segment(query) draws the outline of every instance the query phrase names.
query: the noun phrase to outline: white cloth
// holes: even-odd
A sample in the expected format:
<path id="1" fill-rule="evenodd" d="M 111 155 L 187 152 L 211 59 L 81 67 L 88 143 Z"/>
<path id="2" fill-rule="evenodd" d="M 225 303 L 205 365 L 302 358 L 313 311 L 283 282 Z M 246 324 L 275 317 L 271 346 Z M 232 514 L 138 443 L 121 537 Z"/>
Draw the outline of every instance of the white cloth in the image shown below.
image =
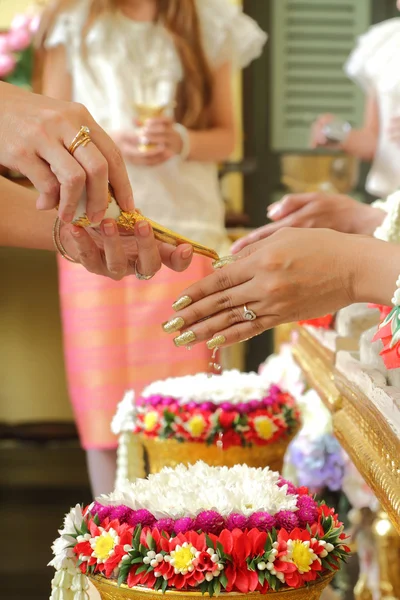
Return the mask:
<path id="1" fill-rule="evenodd" d="M 88 12 L 89 0 L 80 0 L 73 8 L 59 16 L 46 42 L 47 48 L 62 44 L 66 47 L 69 67 L 73 80 L 73 100 L 84 104 L 104 129 L 110 131 L 134 129 L 135 103 L 168 103 L 174 99 L 176 87 L 183 75 L 181 63 L 171 38 L 161 24 L 134 21 L 117 12 L 98 19 L 86 36 L 86 52 L 82 53 L 81 34 Z M 177 157 L 159 166 L 145 167 L 127 164 L 136 204 L 145 215 L 180 233 L 223 252 L 229 247 L 224 224 L 224 208 L 219 187 L 216 163 L 184 161 Z M 256 23 L 227 0 L 196 0 L 204 48 L 210 64 L 214 69 L 229 61 L 242 68 L 261 54 L 266 37 Z"/>
<path id="2" fill-rule="evenodd" d="M 395 18 L 374 26 L 370 28 L 368 32 L 360 37 L 357 45 L 344 68 L 348 76 L 362 86 L 366 93 L 375 95 L 379 106 L 380 130 L 378 145 L 376 154 L 367 181 L 367 190 L 372 194 L 378 197 L 385 197 L 400 187 L 400 143 L 390 141 L 388 130 L 392 118 L 400 115 L 400 18 Z"/>

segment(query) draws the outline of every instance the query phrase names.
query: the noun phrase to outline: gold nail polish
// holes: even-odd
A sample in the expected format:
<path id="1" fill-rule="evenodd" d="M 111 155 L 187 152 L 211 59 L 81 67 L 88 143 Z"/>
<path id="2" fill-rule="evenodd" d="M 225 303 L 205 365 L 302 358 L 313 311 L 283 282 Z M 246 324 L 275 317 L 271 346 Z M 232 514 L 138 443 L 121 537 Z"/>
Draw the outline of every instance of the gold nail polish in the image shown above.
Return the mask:
<path id="1" fill-rule="evenodd" d="M 237 260 L 237 256 L 233 255 L 227 255 L 229 256 L 222 257 L 212 263 L 213 268 L 216 270 L 216 269 L 220 269 L 227 265 L 231 264 Z"/>
<path id="2" fill-rule="evenodd" d="M 181 317 L 177 317 L 172 319 L 171 319 L 163 324 L 162 327 L 164 331 L 165 332 L 169 334 L 174 333 L 180 330 L 184 327 L 185 323 L 184 319 Z"/>
<path id="3" fill-rule="evenodd" d="M 194 332 L 189 330 L 180 335 L 175 338 L 174 337 L 174 342 L 175 346 L 179 347 L 186 346 L 192 342 L 196 340 L 196 336 Z"/>
<path id="4" fill-rule="evenodd" d="M 191 297 L 186 295 L 187 296 L 183 296 L 173 303 L 172 307 L 175 312 L 182 310 L 192 304 L 193 301 Z"/>
<path id="5" fill-rule="evenodd" d="M 226 340 L 225 336 L 221 335 L 217 335 L 206 343 L 208 349 L 211 350 L 216 348 L 222 345 L 226 342 Z"/>

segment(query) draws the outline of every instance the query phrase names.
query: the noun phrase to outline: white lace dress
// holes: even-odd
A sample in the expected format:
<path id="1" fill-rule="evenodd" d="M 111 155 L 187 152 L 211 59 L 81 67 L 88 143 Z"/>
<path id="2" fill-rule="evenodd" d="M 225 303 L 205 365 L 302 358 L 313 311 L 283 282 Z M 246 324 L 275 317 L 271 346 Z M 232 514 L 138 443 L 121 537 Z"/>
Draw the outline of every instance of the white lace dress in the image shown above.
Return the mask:
<path id="1" fill-rule="evenodd" d="M 379 106 L 380 126 L 380 132 L 377 150 L 367 181 L 367 190 L 372 194 L 378 197 L 386 197 L 400 187 L 400 143 L 391 141 L 388 132 L 391 118 L 400 115 L 400 18 L 395 18 L 374 26 L 365 34 L 359 38 L 358 43 L 347 63 L 345 68 L 347 75 L 361 85 L 367 94 L 374 93 Z"/>
<path id="2" fill-rule="evenodd" d="M 87 16 L 89 0 L 79 0 L 78 4 L 67 13 L 60 15 L 46 43 L 48 48 L 63 44 L 67 50 L 69 68 L 73 81 L 73 100 L 84 104 L 103 128 L 109 131 L 134 129 L 135 102 L 146 101 L 147 82 L 157 96 L 157 102 L 171 101 L 171 96 L 182 76 L 182 67 L 172 40 L 161 24 L 133 21 L 119 13 L 105 16 L 96 22 L 89 32 L 86 41 L 86 57 L 81 56 L 81 32 Z M 220 250 L 226 249 L 226 233 L 224 227 L 224 208 L 219 188 L 216 163 L 185 161 L 175 158 L 162 165 L 151 168 L 127 164 L 137 206 L 149 217 L 198 241 Z M 254 21 L 227 0 L 196 0 L 206 54 L 213 70 L 229 60 L 241 69 L 261 54 L 266 37 Z"/>

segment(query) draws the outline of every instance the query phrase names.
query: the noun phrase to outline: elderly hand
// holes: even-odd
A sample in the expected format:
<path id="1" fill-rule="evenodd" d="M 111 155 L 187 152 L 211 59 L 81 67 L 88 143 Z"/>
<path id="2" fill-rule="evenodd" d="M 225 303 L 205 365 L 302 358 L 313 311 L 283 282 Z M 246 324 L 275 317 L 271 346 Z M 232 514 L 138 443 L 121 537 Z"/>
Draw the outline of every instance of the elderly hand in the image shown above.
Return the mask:
<path id="1" fill-rule="evenodd" d="M 300 228 L 327 228 L 346 233 L 352 233 L 368 235 L 372 235 L 376 228 L 381 225 L 385 217 L 385 211 L 362 203 L 346 195 L 315 192 L 316 193 L 293 194 L 287 195 L 281 200 L 269 206 L 267 216 L 274 222 L 257 229 L 239 240 L 232 247 L 232 252 L 237 253 L 248 245 L 270 236 L 280 229 L 289 227 Z"/>
<path id="2" fill-rule="evenodd" d="M 360 267 L 360 257 L 368 256 L 369 266 L 373 262 L 368 253 L 370 244 L 390 246 L 368 237 L 342 234 L 331 230 L 317 230 L 283 229 L 267 239 L 245 248 L 235 262 L 226 266 L 188 288 L 174 306 L 179 309 L 164 328 L 167 332 L 182 331 L 174 340 L 177 346 L 192 345 L 206 340 L 209 348 L 228 346 L 246 340 L 280 324 L 316 317 L 331 313 L 355 301 L 361 301 L 359 291 L 363 273 Z M 246 320 L 244 306 L 257 317 L 253 320 Z"/>
<path id="3" fill-rule="evenodd" d="M 175 271 L 183 271 L 190 265 L 194 251 L 191 246 L 187 244 L 181 245 L 176 248 L 170 245 L 156 241 L 152 230 L 148 223 L 141 221 L 135 225 L 134 235 L 125 238 L 120 237 L 117 225 L 113 220 L 107 219 L 102 222 L 99 232 L 97 232 L 66 224 L 62 225 L 60 235 L 62 243 L 69 256 L 77 261 L 90 272 L 109 277 L 115 280 L 119 280 L 128 275 L 139 273 L 144 276 L 152 276 L 161 268 L 162 264 Z"/>
<path id="4" fill-rule="evenodd" d="M 112 184 L 118 204 L 123 210 L 130 211 L 134 209 L 133 195 L 122 157 L 116 145 L 94 120 L 88 111 L 82 105 L 61 101 L 27 92 L 15 86 L 0 82 L 0 164 L 25 175 L 40 193 L 37 203 L 39 209 L 53 209 L 59 204 L 59 215 L 62 220 L 68 223 L 72 221 L 79 200 L 86 187 L 87 195 L 87 215 L 92 222 L 101 222 L 108 203 L 108 180 Z M 72 157 L 67 149 L 82 126 L 89 126 L 92 143 L 78 148 Z"/>

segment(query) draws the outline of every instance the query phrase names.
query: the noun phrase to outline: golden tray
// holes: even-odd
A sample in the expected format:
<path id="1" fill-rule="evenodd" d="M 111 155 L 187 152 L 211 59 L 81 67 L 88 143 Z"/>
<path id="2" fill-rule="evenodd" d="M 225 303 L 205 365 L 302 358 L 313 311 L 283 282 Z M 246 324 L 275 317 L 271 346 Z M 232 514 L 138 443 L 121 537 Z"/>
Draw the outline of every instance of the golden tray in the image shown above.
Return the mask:
<path id="1" fill-rule="evenodd" d="M 118 587 L 117 583 L 106 579 L 101 576 L 93 576 L 89 578 L 100 594 L 102 600 L 160 600 L 165 595 L 169 600 L 181 600 L 198 599 L 210 596 L 204 596 L 199 592 L 192 592 L 172 590 L 167 590 L 163 595 L 162 592 L 142 587 L 136 587 L 130 588 L 125 585 Z M 309 584 L 309 586 L 297 589 L 290 588 L 280 591 L 270 591 L 266 594 L 254 593 L 243 594 L 234 592 L 220 594 L 219 598 L 224 599 L 228 599 L 233 596 L 239 600 L 247 600 L 266 599 L 273 595 L 275 600 L 319 600 L 324 588 L 332 581 L 333 575 L 332 573 L 322 578 Z"/>
<path id="2" fill-rule="evenodd" d="M 188 465 L 200 460 L 212 466 L 223 466 L 232 467 L 237 464 L 246 464 L 251 467 L 260 468 L 268 466 L 274 471 L 282 472 L 284 456 L 288 446 L 296 434 L 297 430 L 290 435 L 272 444 L 264 446 L 253 445 L 252 447 L 232 446 L 224 450 L 215 445 L 209 445 L 197 442 L 180 442 L 174 439 L 149 438 L 139 433 L 147 458 L 149 472 L 153 474 L 158 472 L 165 466 L 173 468 L 182 463 Z"/>

